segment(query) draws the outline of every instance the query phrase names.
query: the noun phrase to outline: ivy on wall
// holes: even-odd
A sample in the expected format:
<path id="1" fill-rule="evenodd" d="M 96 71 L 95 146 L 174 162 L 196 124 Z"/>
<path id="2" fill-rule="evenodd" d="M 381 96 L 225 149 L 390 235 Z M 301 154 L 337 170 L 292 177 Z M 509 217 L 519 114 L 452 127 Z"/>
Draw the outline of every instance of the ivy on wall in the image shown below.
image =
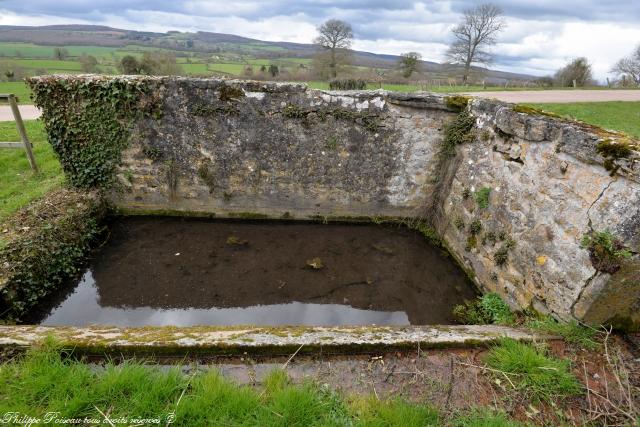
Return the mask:
<path id="1" fill-rule="evenodd" d="M 41 77 L 27 80 L 32 90 L 35 104 L 43 110 L 42 116 L 48 135 L 49 141 L 58 155 L 66 175 L 72 186 L 79 188 L 105 188 L 113 184 L 116 167 L 121 162 L 121 152 L 126 146 L 130 128 L 137 119 L 144 117 L 159 117 L 161 113 L 160 104 L 153 96 L 149 80 L 120 78 L 112 79 L 96 78 L 92 79 L 80 78 Z"/>
<path id="2" fill-rule="evenodd" d="M 3 318 L 18 321 L 34 306 L 68 279 L 77 276 L 84 260 L 102 229 L 101 222 L 106 212 L 106 206 L 102 198 L 94 192 L 80 192 L 67 189 L 63 189 L 52 193 L 20 210 L 4 224 L 6 244 L 0 250 L 0 306 Z"/>

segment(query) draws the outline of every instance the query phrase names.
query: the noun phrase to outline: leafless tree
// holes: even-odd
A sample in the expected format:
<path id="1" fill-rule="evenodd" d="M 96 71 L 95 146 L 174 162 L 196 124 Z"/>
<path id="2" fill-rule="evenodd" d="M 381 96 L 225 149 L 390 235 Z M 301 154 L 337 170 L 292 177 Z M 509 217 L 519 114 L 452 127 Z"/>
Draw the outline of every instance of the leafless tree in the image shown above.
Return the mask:
<path id="1" fill-rule="evenodd" d="M 572 86 L 583 87 L 594 83 L 593 81 L 592 68 L 587 58 L 583 57 L 579 57 L 572 60 L 556 72 L 555 79 L 559 86 Z"/>
<path id="2" fill-rule="evenodd" d="M 640 45 L 638 45 L 634 52 L 629 56 L 621 59 L 616 63 L 612 70 L 616 74 L 624 76 L 629 76 L 633 81 L 636 85 L 640 85 Z"/>
<path id="3" fill-rule="evenodd" d="M 472 64 L 487 64 L 491 62 L 492 54 L 486 49 L 495 44 L 498 33 L 504 29 L 506 24 L 503 18 L 503 13 L 501 8 L 495 5 L 488 3 L 464 11 L 464 17 L 462 23 L 453 29 L 454 40 L 446 54 L 450 63 L 460 64 L 464 64 L 463 84 L 468 81 L 470 70 Z"/>
<path id="4" fill-rule="evenodd" d="M 353 38 L 353 32 L 350 24 L 340 20 L 332 19 L 327 21 L 318 27 L 318 37 L 313 41 L 329 53 L 328 60 L 328 64 L 330 71 L 330 77 L 334 79 L 337 75 L 337 68 L 340 62 L 344 61 L 346 57 L 345 53 L 351 46 Z"/>

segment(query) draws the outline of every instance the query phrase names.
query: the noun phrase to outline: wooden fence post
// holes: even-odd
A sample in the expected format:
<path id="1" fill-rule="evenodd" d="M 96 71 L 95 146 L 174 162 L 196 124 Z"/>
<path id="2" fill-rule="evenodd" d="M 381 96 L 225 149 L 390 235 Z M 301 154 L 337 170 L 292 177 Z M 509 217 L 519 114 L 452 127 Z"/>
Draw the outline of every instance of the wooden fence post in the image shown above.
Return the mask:
<path id="1" fill-rule="evenodd" d="M 38 174 L 38 169 L 34 155 L 32 150 L 32 146 L 29 140 L 17 103 L 16 97 L 12 94 L 0 95 L 0 99 L 8 99 L 16 123 L 16 127 L 21 137 L 21 143 L 14 143 L 10 142 L 6 143 L 0 143 L 0 148 L 18 148 L 22 145 L 25 150 L 31 167 L 34 172 Z"/>

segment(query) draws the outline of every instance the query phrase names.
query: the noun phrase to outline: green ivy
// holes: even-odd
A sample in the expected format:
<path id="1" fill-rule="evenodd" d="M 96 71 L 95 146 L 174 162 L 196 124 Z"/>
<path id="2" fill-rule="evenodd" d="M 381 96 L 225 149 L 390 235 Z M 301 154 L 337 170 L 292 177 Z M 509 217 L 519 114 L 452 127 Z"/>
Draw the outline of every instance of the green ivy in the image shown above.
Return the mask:
<path id="1" fill-rule="evenodd" d="M 130 130 L 136 120 L 143 117 L 159 117 L 161 113 L 158 103 L 152 98 L 149 81 L 123 78 L 66 78 L 46 77 L 29 79 L 28 83 L 32 89 L 34 103 L 43 110 L 42 116 L 48 135 L 49 141 L 58 155 L 69 182 L 74 186 L 80 188 L 106 188 L 113 184 L 116 167 L 121 163 L 121 152 L 126 147 Z"/>
<path id="2" fill-rule="evenodd" d="M 14 320 L 19 320 L 44 297 L 59 287 L 66 280 L 79 274 L 82 263 L 102 229 L 101 221 L 105 213 L 105 206 L 99 197 L 67 190 L 61 190 L 51 194 L 18 212 L 12 220 L 4 225 L 9 230 L 21 230 L 16 236 L 0 249 L 0 265 L 7 266 L 9 282 L 0 292 L 1 300 L 6 306 L 4 316 Z"/>

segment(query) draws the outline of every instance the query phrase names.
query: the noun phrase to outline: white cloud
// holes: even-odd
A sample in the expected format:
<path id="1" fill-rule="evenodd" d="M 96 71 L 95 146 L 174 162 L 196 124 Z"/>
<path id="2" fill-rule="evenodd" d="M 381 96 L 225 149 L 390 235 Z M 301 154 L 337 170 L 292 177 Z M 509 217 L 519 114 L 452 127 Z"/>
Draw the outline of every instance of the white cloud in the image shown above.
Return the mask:
<path id="1" fill-rule="evenodd" d="M 355 49 L 378 53 L 395 54 L 410 51 L 420 52 L 426 60 L 442 62 L 450 36 L 450 30 L 460 19 L 460 11 L 477 3 L 465 0 L 450 1 L 446 0 L 261 0 L 95 0 L 91 2 L 80 0 L 29 0 L 21 2 L 1 2 L 4 10 L 0 10 L 0 25 L 43 25 L 81 23 L 106 25 L 120 28 L 161 32 L 169 30 L 221 32 L 265 40 L 309 43 L 314 39 L 316 26 L 330 16 L 352 22 L 356 34 Z M 504 8 L 508 25 L 494 50 L 497 59 L 492 68 L 539 75 L 550 74 L 571 58 L 584 55 L 592 62 L 595 76 L 603 81 L 614 63 L 640 43 L 640 4 L 635 0 L 588 0 L 542 0 L 535 2 L 528 0 L 494 0 Z"/>

